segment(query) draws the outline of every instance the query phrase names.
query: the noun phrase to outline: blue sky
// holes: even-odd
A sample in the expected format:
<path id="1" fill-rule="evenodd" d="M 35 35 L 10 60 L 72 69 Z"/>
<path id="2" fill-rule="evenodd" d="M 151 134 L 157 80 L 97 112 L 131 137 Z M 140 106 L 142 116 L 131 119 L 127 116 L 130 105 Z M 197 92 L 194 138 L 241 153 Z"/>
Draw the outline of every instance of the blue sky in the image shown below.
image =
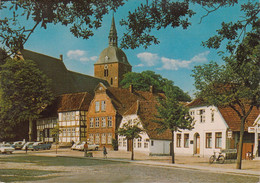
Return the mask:
<path id="1" fill-rule="evenodd" d="M 204 18 L 201 24 L 199 24 L 201 16 L 207 13 L 199 6 L 192 6 L 197 13 L 192 19 L 192 25 L 186 30 L 179 28 L 174 29 L 169 28 L 154 32 L 155 36 L 159 38 L 160 44 L 151 46 L 147 49 L 140 48 L 132 50 L 123 50 L 126 54 L 130 63 L 133 68 L 133 72 L 141 72 L 145 70 L 152 70 L 166 78 L 172 80 L 178 86 L 186 92 L 193 95 L 195 89 L 193 85 L 194 81 L 191 75 L 193 66 L 207 63 L 211 60 L 221 63 L 221 56 L 217 55 L 218 50 L 204 48 L 201 44 L 202 41 L 206 41 L 209 37 L 215 35 L 216 30 L 220 28 L 221 22 L 236 20 L 243 14 L 239 11 L 241 6 L 237 5 L 233 7 L 223 8 L 215 12 Z M 93 76 L 94 70 L 93 64 L 97 61 L 98 57 L 102 50 L 108 46 L 108 36 L 110 28 L 112 16 L 112 12 L 104 18 L 102 27 L 95 31 L 94 36 L 87 40 L 75 37 L 69 32 L 69 28 L 61 25 L 49 25 L 47 29 L 37 28 L 25 45 L 25 48 L 37 52 L 58 58 L 60 54 L 63 54 L 64 62 L 68 70 L 70 70 Z M 119 25 L 119 21 L 127 16 L 128 9 L 133 9 L 140 0 L 130 0 L 125 6 L 120 8 L 115 14 L 115 19 L 119 43 L 125 29 Z M 21 22 L 25 24 L 30 24 L 30 22 Z M 224 46 L 220 49 L 224 52 Z"/>

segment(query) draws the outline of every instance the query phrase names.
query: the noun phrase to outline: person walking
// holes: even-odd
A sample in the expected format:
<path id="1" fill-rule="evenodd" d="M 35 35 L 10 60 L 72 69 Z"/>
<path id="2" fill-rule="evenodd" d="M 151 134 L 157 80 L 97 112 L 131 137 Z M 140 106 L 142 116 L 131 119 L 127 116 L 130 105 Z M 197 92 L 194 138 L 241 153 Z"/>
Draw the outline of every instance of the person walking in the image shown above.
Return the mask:
<path id="1" fill-rule="evenodd" d="M 105 146 L 103 146 L 103 154 L 104 158 L 107 158 L 107 150 Z"/>
<path id="2" fill-rule="evenodd" d="M 87 142 L 85 142 L 84 147 L 84 157 L 87 157 L 87 152 L 88 146 Z"/>

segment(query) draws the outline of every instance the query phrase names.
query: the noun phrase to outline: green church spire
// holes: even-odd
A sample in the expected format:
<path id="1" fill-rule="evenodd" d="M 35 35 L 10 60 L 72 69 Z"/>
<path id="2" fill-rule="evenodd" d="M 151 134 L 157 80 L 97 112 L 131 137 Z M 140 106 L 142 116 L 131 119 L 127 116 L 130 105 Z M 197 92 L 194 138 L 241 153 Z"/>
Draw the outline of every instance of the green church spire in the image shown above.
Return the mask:
<path id="1" fill-rule="evenodd" d="M 108 38 L 109 38 L 109 46 L 113 46 L 117 47 L 117 37 L 118 39 L 117 34 L 116 28 L 115 25 L 114 16 L 113 14 L 112 21 L 110 31 Z"/>

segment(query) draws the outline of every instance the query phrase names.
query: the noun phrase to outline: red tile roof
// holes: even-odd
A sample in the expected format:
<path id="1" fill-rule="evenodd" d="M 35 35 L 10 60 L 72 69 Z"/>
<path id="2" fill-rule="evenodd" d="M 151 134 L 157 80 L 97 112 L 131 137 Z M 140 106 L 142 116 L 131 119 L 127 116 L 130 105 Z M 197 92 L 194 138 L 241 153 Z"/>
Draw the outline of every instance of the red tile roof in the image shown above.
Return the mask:
<path id="1" fill-rule="evenodd" d="M 220 112 L 227 124 L 231 131 L 240 131 L 240 125 L 241 121 L 238 115 L 232 108 L 228 107 L 218 107 L 218 108 Z M 253 126 L 253 124 L 256 119 L 260 113 L 260 110 L 255 107 L 254 107 L 252 111 L 248 117 L 246 121 L 244 130 L 247 131 L 248 129 L 248 127 Z M 206 103 L 201 99 L 196 99 L 187 105 L 189 107 L 206 106 Z"/>
<path id="2" fill-rule="evenodd" d="M 159 134 L 157 130 L 159 128 L 159 124 L 158 124 L 152 120 L 155 120 L 156 118 L 155 116 L 157 113 L 156 105 L 159 105 L 157 101 L 155 100 L 150 100 L 144 101 L 138 101 L 134 103 L 131 107 L 124 115 L 126 115 L 137 114 L 139 117 L 144 128 L 150 139 L 167 140 L 171 140 L 171 134 L 170 130 L 166 130 L 165 132 Z"/>
<path id="3" fill-rule="evenodd" d="M 220 112 L 227 124 L 229 128 L 233 131 L 240 131 L 240 125 L 241 121 L 238 115 L 232 108 L 228 107 L 220 107 L 218 108 Z M 255 107 L 254 107 L 251 112 L 247 118 L 245 125 L 244 131 L 248 131 L 248 127 L 252 127 L 256 119 L 259 115 L 260 114 L 260 110 Z"/>
<path id="4" fill-rule="evenodd" d="M 107 93 L 108 95 L 111 99 L 114 106 L 119 114 L 122 115 L 138 100 L 142 101 L 143 100 L 147 100 L 156 101 L 158 97 L 163 97 L 164 95 L 160 93 L 153 93 L 146 91 L 138 91 L 130 92 L 129 89 L 122 88 L 108 87 L 107 89 Z"/>
<path id="5" fill-rule="evenodd" d="M 87 111 L 89 107 L 90 103 L 93 98 L 93 96 L 86 92 L 82 92 L 84 93 L 79 93 L 65 94 L 60 96 L 58 100 L 58 112 L 73 111 Z"/>

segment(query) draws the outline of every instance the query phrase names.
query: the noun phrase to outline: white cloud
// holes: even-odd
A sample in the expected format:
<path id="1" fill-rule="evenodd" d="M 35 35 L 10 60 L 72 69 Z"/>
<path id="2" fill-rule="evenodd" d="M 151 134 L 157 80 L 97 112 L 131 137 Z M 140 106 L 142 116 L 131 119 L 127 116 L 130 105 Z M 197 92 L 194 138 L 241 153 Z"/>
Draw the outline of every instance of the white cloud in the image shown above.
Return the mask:
<path id="1" fill-rule="evenodd" d="M 85 63 L 83 62 L 96 61 L 98 57 L 96 56 L 88 57 L 87 52 L 88 51 L 80 50 L 69 50 L 67 53 L 67 57 L 72 60 L 80 60 L 78 61 Z"/>
<path id="2" fill-rule="evenodd" d="M 78 59 L 78 58 L 83 56 L 83 54 L 84 56 L 86 52 L 82 50 L 69 50 L 67 53 L 67 57 L 70 59 Z"/>
<path id="3" fill-rule="evenodd" d="M 209 51 L 205 51 L 207 52 L 200 53 L 196 55 L 192 58 L 189 60 L 172 59 L 164 57 L 161 57 L 161 62 L 162 60 L 163 65 L 160 69 L 159 67 L 160 70 L 164 69 L 169 70 L 178 70 L 180 68 L 188 68 L 188 69 L 195 65 L 197 63 L 204 63 L 208 61 L 207 57 L 209 53 Z"/>
<path id="4" fill-rule="evenodd" d="M 139 64 L 134 67 L 144 67 L 144 64 Z"/>
<path id="5" fill-rule="evenodd" d="M 141 60 L 142 64 L 139 64 L 138 67 L 144 66 L 148 66 L 150 67 L 156 65 L 158 63 L 159 57 L 158 55 L 153 53 L 148 52 L 145 52 L 137 54 L 137 57 Z"/>

